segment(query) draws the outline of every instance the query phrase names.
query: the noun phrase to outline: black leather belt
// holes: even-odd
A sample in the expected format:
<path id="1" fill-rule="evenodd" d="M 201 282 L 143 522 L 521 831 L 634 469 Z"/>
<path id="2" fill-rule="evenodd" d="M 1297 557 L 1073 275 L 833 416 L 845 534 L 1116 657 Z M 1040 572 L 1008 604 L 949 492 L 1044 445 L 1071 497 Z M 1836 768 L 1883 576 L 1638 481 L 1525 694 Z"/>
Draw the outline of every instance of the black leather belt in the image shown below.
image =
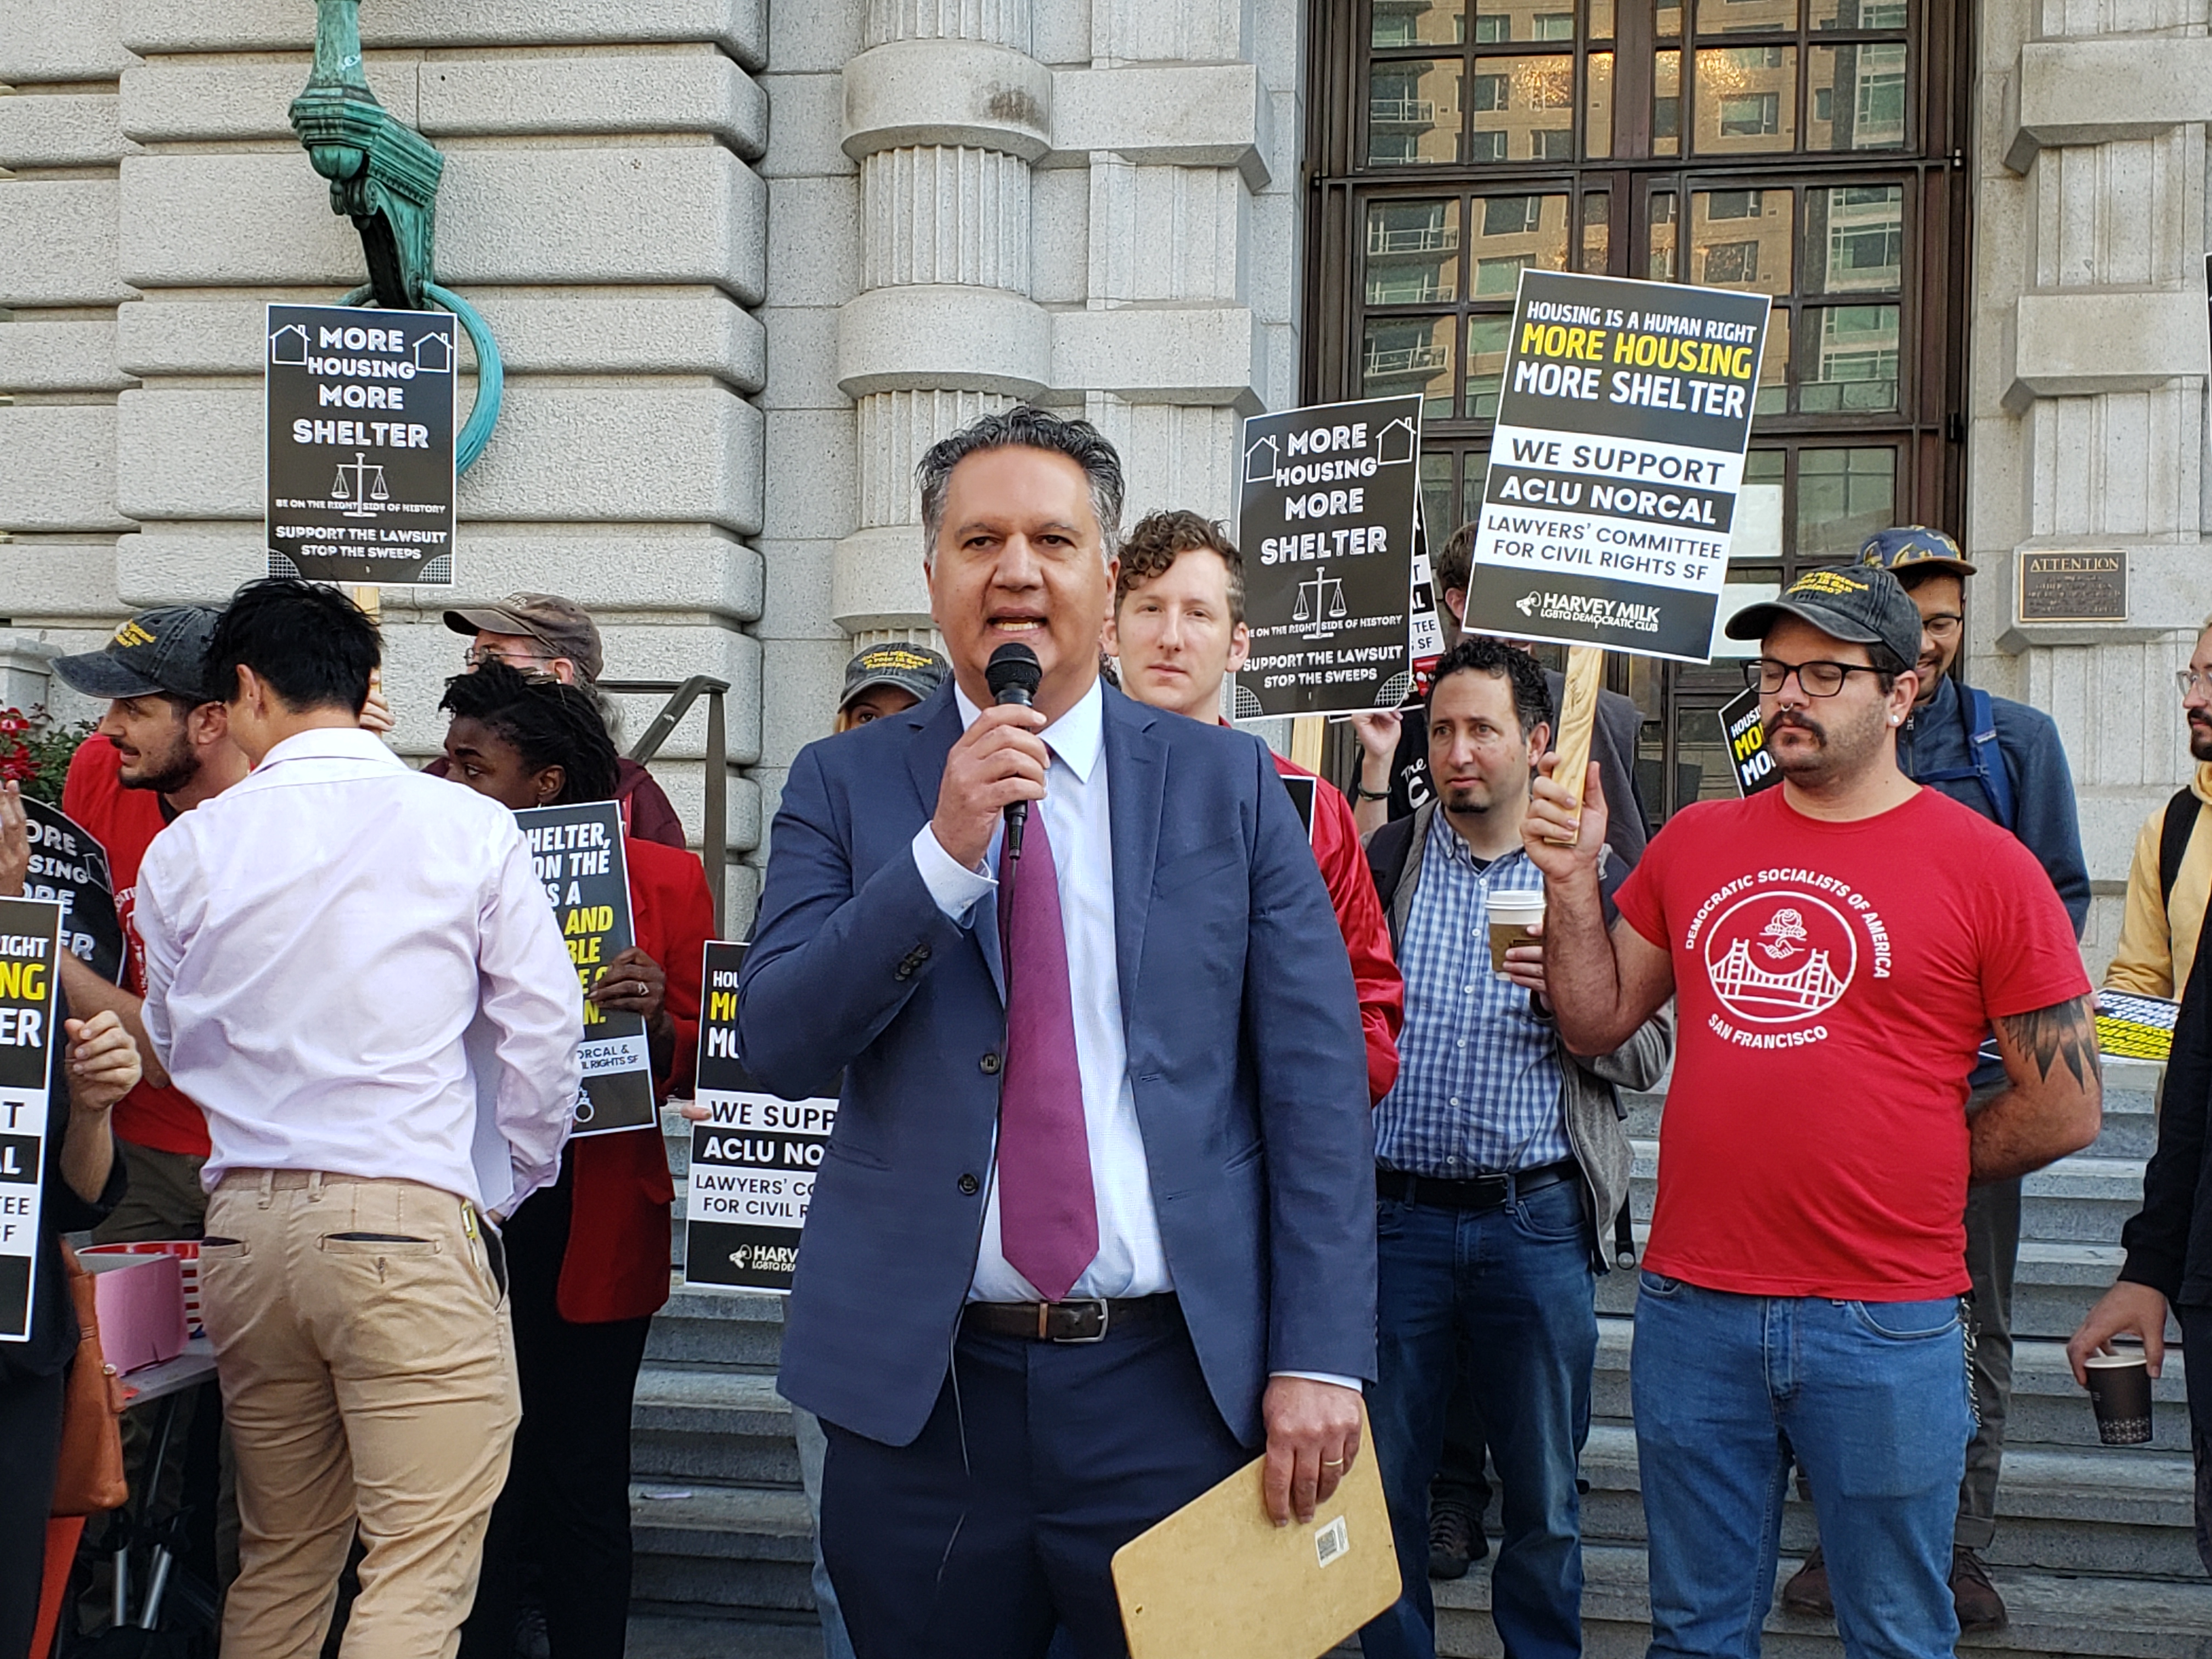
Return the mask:
<path id="1" fill-rule="evenodd" d="M 1154 1323 L 1177 1312 L 1177 1299 L 1172 1293 L 1130 1299 L 1079 1298 L 1056 1303 L 969 1303 L 963 1310 L 963 1325 L 970 1331 L 1056 1343 L 1091 1343 L 1103 1340 L 1110 1331 L 1133 1328 Z"/>
<path id="2" fill-rule="evenodd" d="M 1465 1179 L 1447 1179 L 1376 1168 L 1377 1196 L 1417 1206 L 1466 1211 L 1486 1211 L 1502 1207 L 1517 1194 L 1522 1197 L 1580 1177 L 1579 1165 L 1571 1159 L 1513 1174 L 1495 1171 Z"/>

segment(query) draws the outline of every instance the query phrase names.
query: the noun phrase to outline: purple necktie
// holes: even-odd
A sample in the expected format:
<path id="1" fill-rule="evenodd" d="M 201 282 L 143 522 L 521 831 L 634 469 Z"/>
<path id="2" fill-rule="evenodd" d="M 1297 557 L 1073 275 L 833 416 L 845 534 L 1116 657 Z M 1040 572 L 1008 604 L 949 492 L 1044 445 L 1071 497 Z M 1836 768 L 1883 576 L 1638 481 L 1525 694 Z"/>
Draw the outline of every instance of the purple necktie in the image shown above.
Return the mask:
<path id="1" fill-rule="evenodd" d="M 1061 1301 L 1098 1253 L 1099 1236 L 1073 1024 L 1068 961 L 1054 860 L 1042 810 L 1031 808 L 1021 858 L 1002 861 L 999 923 L 1008 978 L 1007 1046 L 1002 1071 L 998 1164 L 1002 1253 L 1047 1302 Z M 1010 902 L 1006 877 L 1014 871 Z"/>

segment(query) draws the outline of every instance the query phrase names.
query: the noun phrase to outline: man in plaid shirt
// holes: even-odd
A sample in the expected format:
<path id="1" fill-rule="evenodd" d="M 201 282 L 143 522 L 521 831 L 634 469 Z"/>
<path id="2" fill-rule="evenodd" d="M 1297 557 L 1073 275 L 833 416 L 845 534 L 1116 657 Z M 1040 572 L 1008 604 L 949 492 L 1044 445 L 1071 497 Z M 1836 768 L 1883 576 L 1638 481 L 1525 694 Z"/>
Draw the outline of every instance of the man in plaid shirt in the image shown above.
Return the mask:
<path id="1" fill-rule="evenodd" d="M 1581 1652 L 1578 1456 L 1587 1430 L 1597 1331 L 1593 1301 L 1601 1246 L 1627 1194 L 1630 1154 L 1613 1086 L 1649 1087 L 1665 1069 L 1672 1015 L 1663 1010 L 1610 1056 L 1578 1058 L 1560 1045 L 1546 998 L 1541 946 L 1519 944 L 1493 969 L 1486 909 L 1492 894 L 1542 891 L 1543 878 L 1524 852 L 1521 836 L 1535 760 L 1549 745 L 1553 709 L 1543 670 L 1527 651 L 1491 639 L 1467 638 L 1439 662 L 1428 710 L 1433 801 L 1376 832 L 1368 849 L 1407 988 L 1399 1080 L 1376 1108 L 1379 1376 L 1368 1403 L 1405 1584 L 1400 1601 L 1362 1633 L 1368 1659 L 1435 1655 L 1426 1510 L 1462 1349 L 1503 1486 L 1503 1539 L 1492 1575 L 1492 1615 L 1509 1659 L 1564 1659 Z"/>

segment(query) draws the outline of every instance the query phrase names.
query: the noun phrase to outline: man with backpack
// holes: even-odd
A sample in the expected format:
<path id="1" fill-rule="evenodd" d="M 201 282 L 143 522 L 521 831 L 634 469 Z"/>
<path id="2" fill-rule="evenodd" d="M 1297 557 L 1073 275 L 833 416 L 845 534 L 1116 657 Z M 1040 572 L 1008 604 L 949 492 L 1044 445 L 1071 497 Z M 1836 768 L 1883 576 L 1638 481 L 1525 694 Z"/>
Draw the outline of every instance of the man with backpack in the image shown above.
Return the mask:
<path id="1" fill-rule="evenodd" d="M 2212 889 L 2212 836 L 2202 832 L 2212 797 L 2212 618 L 2208 618 L 2187 666 L 2178 672 L 2191 757 L 2197 765 L 2191 781 L 2148 817 L 2139 836 L 2130 869 L 2119 940 L 2104 981 L 2111 989 L 2177 1000 L 2185 988 Z"/>
<path id="2" fill-rule="evenodd" d="M 1864 544 L 1859 562 L 1890 570 L 1913 600 L 1922 618 L 1918 694 L 1897 738 L 1899 769 L 1914 781 L 1951 797 L 2014 835 L 2042 865 L 2080 937 L 2091 896 L 2069 768 L 2055 724 L 2041 711 L 1966 684 L 1954 672 L 1963 641 L 1965 579 L 1976 573 L 1951 536 L 1924 526 L 1884 529 Z M 1975 1338 L 1971 1352 L 1978 1428 L 1968 1450 L 1955 1533 L 1951 1585 L 1962 1631 L 2000 1629 L 2008 1615 L 1979 1558 L 1994 1537 L 1996 1498 L 2011 1389 L 2012 1356 L 2011 1304 L 2021 1224 L 2021 1182 L 2017 1179 L 1972 1187 L 1965 1223 Z M 1796 1613 L 1832 1613 L 1824 1559 L 1817 1548 L 1783 1591 L 1785 1606 Z M 2002 1065 L 1987 1042 L 1971 1079 L 1970 1117 L 2007 1085 Z"/>

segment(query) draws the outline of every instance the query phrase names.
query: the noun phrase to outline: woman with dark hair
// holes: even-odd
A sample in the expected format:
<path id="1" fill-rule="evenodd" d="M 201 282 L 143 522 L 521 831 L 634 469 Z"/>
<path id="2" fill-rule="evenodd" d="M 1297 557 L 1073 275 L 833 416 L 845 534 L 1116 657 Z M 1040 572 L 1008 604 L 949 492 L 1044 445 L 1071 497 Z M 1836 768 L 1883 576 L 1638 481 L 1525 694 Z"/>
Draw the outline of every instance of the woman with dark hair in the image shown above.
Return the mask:
<path id="1" fill-rule="evenodd" d="M 618 1659 L 623 1650 L 631 1571 L 629 1491 L 631 1406 L 651 1316 L 669 1295 L 672 1187 L 659 1128 L 571 1139 L 556 1183 L 529 1197 L 503 1227 L 523 1411 L 506 1486 L 491 1516 L 476 1605 L 463 1632 L 467 1659 L 506 1659 L 514 1652 L 525 1559 L 538 1563 L 551 1650 L 562 1659 Z M 612 799 L 617 755 L 593 702 L 578 688 L 489 660 L 450 682 L 441 705 L 452 716 L 444 746 L 451 779 L 517 810 Z M 659 1097 L 690 1074 L 696 1047 L 703 947 L 714 924 L 702 866 L 691 854 L 629 837 L 624 842 L 637 943 L 607 963 L 586 999 L 603 1008 L 641 1015 Z"/>
<path id="2" fill-rule="evenodd" d="M 27 1340 L 0 1346 L 0 1656 L 28 1653 L 40 1610 L 47 1524 L 57 1473 L 66 1376 L 80 1341 L 58 1241 L 63 1233 L 90 1228 L 112 1209 L 123 1194 L 125 1176 L 110 1134 L 109 1111 L 139 1081 L 142 1063 L 135 1043 L 113 1012 L 104 1012 L 88 1020 L 64 1019 L 61 1040 L 52 1043 L 35 1258 L 28 1265 L 30 1323 Z M 0 787 L 0 897 L 22 895 L 30 859 L 26 815 L 13 782 Z"/>

